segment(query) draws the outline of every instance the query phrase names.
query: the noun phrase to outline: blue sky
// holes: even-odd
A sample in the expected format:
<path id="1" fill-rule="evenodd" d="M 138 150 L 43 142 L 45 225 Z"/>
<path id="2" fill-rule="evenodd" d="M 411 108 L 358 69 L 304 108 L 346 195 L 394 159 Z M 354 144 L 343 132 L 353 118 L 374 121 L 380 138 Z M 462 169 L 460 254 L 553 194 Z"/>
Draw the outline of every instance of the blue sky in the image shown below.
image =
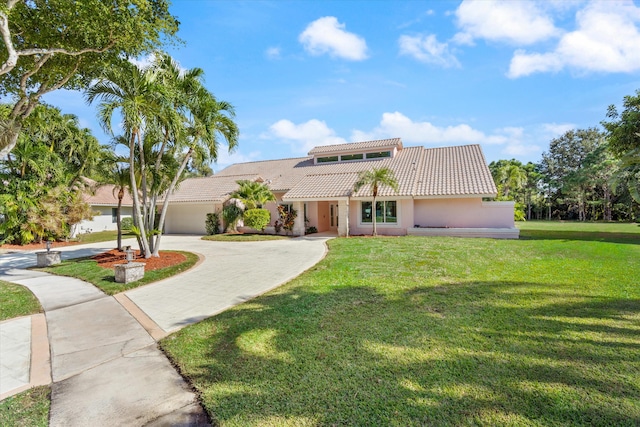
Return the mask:
<path id="1" fill-rule="evenodd" d="M 241 133 L 239 149 L 230 156 L 223 147 L 214 171 L 236 162 L 303 156 L 315 145 L 395 137 L 401 137 L 405 146 L 421 145 L 431 147 L 480 143 L 488 161 L 509 158 L 537 162 L 551 139 L 569 129 L 599 126 L 609 104 L 620 105 L 623 97 L 640 89 L 640 7 L 635 2 L 550 0 L 540 2 L 518 1 L 501 2 L 491 1 L 244 1 L 174 0 L 171 10 L 181 21 L 180 37 L 186 43 L 167 50 L 185 68 L 201 67 L 205 72 L 207 86 L 218 98 L 233 103 Z M 104 143 L 110 141 L 95 121 L 95 106 L 87 106 L 80 93 L 56 92 L 44 100 L 76 116 Z"/>

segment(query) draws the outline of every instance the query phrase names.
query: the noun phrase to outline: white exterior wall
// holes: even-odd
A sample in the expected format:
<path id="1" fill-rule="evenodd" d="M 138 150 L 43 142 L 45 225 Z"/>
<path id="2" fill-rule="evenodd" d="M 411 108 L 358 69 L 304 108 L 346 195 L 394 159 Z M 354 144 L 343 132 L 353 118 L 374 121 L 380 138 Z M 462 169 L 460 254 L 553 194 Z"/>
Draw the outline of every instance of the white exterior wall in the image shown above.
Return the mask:
<path id="1" fill-rule="evenodd" d="M 169 204 L 165 220 L 165 234 L 195 234 L 202 235 L 206 234 L 205 222 L 207 213 L 211 213 L 221 211 L 222 207 L 220 203 L 208 202 L 197 203 L 173 203 Z"/>
<path id="2" fill-rule="evenodd" d="M 82 221 L 76 228 L 77 233 L 97 232 L 111 230 L 117 230 L 117 223 L 113 221 L 112 210 L 115 206 L 91 206 L 92 209 L 96 214 L 91 221 Z M 132 217 L 132 207 L 128 206 L 127 207 L 123 206 L 121 209 L 121 218 Z"/>
<path id="3" fill-rule="evenodd" d="M 415 224 L 421 227 L 473 228 L 514 228 L 514 202 L 484 202 L 479 198 L 461 198 L 451 199 L 447 198 L 437 199 L 422 199 L 414 201 Z"/>

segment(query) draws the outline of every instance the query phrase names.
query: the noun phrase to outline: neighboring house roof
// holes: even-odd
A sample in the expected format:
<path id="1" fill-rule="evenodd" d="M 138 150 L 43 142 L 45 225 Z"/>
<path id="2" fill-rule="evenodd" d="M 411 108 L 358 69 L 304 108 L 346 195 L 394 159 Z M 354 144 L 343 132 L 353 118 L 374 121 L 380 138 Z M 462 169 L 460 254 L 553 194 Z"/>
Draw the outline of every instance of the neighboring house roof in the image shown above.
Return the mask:
<path id="1" fill-rule="evenodd" d="M 296 158 L 242 163 L 229 166 L 212 177 L 186 179 L 171 197 L 169 201 L 224 201 L 237 186 L 236 181 L 240 179 L 262 179 L 272 191 L 285 193 L 282 200 L 308 200 L 338 197 L 369 197 L 371 193 L 370 187 L 363 187 L 356 193 L 351 192 L 360 172 L 374 168 L 387 167 L 393 171 L 399 185 L 398 193 L 384 185 L 379 191 L 379 196 L 424 197 L 462 196 L 493 196 L 497 193 L 495 185 L 479 145 L 472 145 L 438 148 L 410 147 L 403 148 L 399 138 L 378 141 L 317 147 L 309 151 L 310 155 L 345 151 L 362 150 L 397 147 L 398 151 L 394 157 L 365 160 L 336 162 L 314 164 L 313 157 Z"/>
<path id="2" fill-rule="evenodd" d="M 86 180 L 94 190 L 94 194 L 89 193 L 85 195 L 84 199 L 89 205 L 96 206 L 112 206 L 117 207 L 118 203 L 118 190 L 114 191 L 115 185 L 108 184 L 94 187 L 95 181 Z M 133 206 L 133 201 L 129 192 L 125 191 L 121 206 Z"/>

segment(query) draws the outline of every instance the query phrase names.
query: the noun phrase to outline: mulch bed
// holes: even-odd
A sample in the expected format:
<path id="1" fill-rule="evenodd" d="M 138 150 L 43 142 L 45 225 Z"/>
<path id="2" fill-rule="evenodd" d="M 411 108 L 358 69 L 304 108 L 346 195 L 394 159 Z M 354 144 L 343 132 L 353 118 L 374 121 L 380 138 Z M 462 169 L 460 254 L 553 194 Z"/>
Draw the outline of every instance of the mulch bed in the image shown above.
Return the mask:
<path id="1" fill-rule="evenodd" d="M 145 271 L 151 271 L 173 266 L 186 261 L 186 256 L 180 253 L 161 251 L 159 253 L 160 257 L 152 257 L 148 259 L 145 259 L 141 256 L 139 251 L 134 251 L 135 258 L 133 262 L 138 262 L 145 263 Z M 90 258 L 96 261 L 100 267 L 111 269 L 117 264 L 126 264 L 126 256 L 125 252 L 118 251 L 117 248 L 109 251 L 96 255 Z"/>

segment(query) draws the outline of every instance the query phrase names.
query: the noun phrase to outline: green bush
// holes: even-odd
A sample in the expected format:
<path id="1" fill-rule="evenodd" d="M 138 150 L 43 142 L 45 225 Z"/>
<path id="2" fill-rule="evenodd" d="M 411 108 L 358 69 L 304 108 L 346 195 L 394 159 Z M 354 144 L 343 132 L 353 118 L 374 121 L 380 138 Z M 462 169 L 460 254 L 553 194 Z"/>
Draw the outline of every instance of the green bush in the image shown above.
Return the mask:
<path id="1" fill-rule="evenodd" d="M 130 217 L 125 217 L 121 219 L 121 226 L 122 230 L 124 230 L 128 231 L 132 229 L 133 225 L 133 219 Z"/>
<path id="2" fill-rule="evenodd" d="M 270 211 L 266 209 L 250 209 L 245 211 L 243 217 L 245 226 L 258 230 L 264 231 L 265 227 L 269 224 L 270 220 Z"/>
<path id="3" fill-rule="evenodd" d="M 223 207 L 222 216 L 225 223 L 225 231 L 236 232 L 236 226 L 238 219 L 242 217 L 243 212 L 241 208 L 234 204 L 229 204 Z"/>
<path id="4" fill-rule="evenodd" d="M 207 235 L 211 235 L 220 234 L 220 213 L 207 213 L 206 217 L 205 226 Z"/>

